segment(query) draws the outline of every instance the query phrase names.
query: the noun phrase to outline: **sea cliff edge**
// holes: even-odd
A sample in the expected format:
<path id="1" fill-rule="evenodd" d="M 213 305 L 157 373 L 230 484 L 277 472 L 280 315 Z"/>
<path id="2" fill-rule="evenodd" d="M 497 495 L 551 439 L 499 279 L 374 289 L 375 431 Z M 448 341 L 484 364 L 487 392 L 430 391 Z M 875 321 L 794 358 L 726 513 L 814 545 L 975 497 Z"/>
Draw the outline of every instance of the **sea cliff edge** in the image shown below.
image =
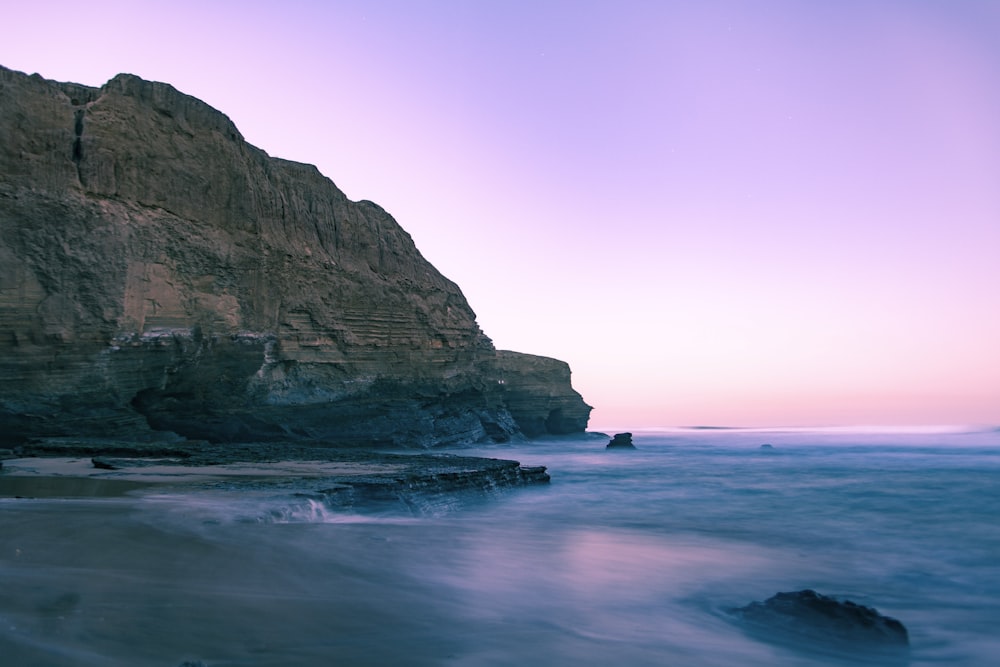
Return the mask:
<path id="1" fill-rule="evenodd" d="M 0 67 L 0 356 L 0 447 L 67 437 L 106 438 L 152 443 L 177 441 L 321 443 L 323 447 L 436 447 L 585 431 L 591 408 L 571 386 L 569 365 L 558 360 L 495 349 L 459 288 L 422 257 L 408 234 L 377 203 L 352 201 L 313 166 L 274 158 L 246 142 L 228 116 L 168 85 L 121 73 L 99 88 L 50 80 Z"/>

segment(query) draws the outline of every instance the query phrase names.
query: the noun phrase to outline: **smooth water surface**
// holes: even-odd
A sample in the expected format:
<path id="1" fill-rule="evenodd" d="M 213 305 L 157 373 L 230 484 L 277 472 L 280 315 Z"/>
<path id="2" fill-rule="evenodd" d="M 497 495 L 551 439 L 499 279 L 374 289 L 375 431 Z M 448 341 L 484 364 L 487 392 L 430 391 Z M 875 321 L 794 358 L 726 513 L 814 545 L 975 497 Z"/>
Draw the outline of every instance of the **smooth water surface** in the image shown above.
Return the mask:
<path id="1" fill-rule="evenodd" d="M 1000 432 L 903 434 L 899 433 L 688 431 L 635 434 L 636 451 L 605 451 L 603 438 L 527 443 L 460 451 L 549 466 L 553 483 L 453 505 L 401 506 L 395 511 L 367 514 L 339 512 L 310 499 L 256 492 L 138 489 L 118 497 L 87 499 L 0 498 L 0 663 L 14 665 L 178 665 L 188 659 L 210 665 L 843 665 L 860 661 L 762 640 L 746 633 L 725 611 L 785 591 L 809 588 L 866 604 L 902 621 L 911 633 L 910 665 L 986 666 L 1000 658 Z"/>

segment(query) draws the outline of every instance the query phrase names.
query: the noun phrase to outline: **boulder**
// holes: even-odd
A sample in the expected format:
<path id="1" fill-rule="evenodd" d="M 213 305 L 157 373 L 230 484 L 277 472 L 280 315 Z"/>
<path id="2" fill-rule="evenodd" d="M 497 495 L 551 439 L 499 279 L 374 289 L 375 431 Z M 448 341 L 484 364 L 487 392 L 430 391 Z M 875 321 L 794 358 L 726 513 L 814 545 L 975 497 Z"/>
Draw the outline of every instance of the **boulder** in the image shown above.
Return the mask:
<path id="1" fill-rule="evenodd" d="M 632 434 L 628 432 L 615 434 L 606 447 L 608 449 L 636 449 L 632 442 Z"/>
<path id="2" fill-rule="evenodd" d="M 816 648 L 849 652 L 873 650 L 881 651 L 905 649 L 909 642 L 907 629 L 899 620 L 883 615 L 873 608 L 806 589 L 794 592 L 781 592 L 762 602 L 753 602 L 747 606 L 731 610 L 734 616 L 743 621 L 747 629 L 765 638 L 798 640 Z"/>

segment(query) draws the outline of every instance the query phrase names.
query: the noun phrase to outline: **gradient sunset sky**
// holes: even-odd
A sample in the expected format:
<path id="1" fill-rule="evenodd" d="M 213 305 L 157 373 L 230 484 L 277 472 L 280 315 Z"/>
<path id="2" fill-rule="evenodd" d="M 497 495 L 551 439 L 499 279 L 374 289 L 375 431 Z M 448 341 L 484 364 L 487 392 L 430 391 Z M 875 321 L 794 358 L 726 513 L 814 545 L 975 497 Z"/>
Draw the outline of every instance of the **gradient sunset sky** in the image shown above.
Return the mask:
<path id="1" fill-rule="evenodd" d="M 172 2 L 4 2 L 0 64 L 24 72 L 97 86 L 121 71 L 169 83 L 227 113 L 249 141 L 274 156 L 315 164 L 353 199 L 373 199 L 395 216 L 430 261 L 461 287 L 497 347 L 557 357 L 570 363 L 576 387 L 593 406 L 592 429 L 704 424 L 723 425 L 1000 424 L 1000 2 L 985 0 L 456 1 Z"/>

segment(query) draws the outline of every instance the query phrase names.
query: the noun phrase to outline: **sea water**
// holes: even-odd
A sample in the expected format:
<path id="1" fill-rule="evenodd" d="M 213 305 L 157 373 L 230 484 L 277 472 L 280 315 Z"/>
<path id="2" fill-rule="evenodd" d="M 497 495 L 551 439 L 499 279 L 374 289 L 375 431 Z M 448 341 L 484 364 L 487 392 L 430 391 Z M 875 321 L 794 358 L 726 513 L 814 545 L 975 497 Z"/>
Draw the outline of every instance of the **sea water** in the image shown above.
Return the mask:
<path id="1" fill-rule="evenodd" d="M 800 666 L 857 664 L 866 654 L 846 657 L 748 634 L 727 610 L 777 593 L 808 588 L 870 606 L 906 624 L 912 647 L 902 665 L 976 666 L 1000 665 L 1000 431 L 911 432 L 676 430 L 634 434 L 635 451 L 605 451 L 606 440 L 591 437 L 460 450 L 549 467 L 552 484 L 445 502 L 409 503 L 369 512 L 332 508 L 314 499 L 264 491 L 137 489 L 115 498 L 0 498 L 0 664 L 14 666 L 275 665 L 559 665 Z"/>

